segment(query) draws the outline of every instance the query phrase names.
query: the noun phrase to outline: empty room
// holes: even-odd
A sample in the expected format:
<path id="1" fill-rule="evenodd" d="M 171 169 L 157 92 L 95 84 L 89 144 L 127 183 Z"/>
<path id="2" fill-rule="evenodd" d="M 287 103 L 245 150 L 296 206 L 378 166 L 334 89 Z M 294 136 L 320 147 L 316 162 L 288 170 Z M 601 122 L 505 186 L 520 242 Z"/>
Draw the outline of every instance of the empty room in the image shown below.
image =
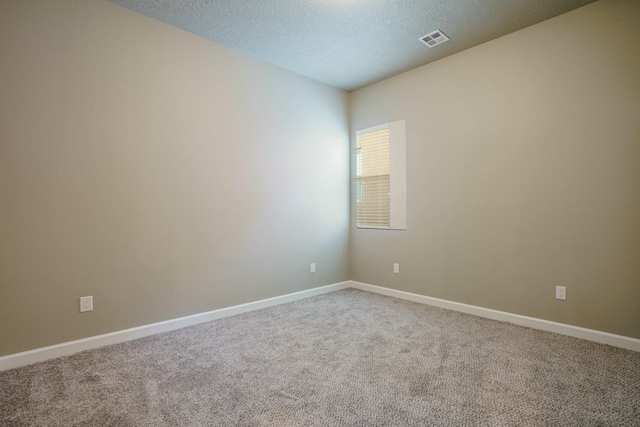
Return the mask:
<path id="1" fill-rule="evenodd" d="M 640 426 L 640 2 L 633 0 L 407 0 L 0 0 L 0 426 Z"/>

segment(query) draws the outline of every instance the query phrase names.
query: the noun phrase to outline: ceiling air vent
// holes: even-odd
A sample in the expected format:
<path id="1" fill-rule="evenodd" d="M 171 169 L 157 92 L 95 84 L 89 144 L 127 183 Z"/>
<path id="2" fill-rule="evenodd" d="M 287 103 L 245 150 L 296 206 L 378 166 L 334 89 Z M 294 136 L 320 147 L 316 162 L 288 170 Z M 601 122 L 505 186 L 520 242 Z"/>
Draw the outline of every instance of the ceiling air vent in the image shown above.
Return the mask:
<path id="1" fill-rule="evenodd" d="M 424 36 L 419 38 L 419 40 L 430 48 L 443 43 L 450 39 L 440 30 L 436 30 Z"/>

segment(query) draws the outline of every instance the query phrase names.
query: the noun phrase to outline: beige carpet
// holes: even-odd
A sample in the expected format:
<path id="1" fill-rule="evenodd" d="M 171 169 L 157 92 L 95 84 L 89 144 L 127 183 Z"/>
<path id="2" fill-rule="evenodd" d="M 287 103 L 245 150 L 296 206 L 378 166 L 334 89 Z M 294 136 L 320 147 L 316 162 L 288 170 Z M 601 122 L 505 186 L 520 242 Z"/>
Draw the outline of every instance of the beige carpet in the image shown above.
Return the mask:
<path id="1" fill-rule="evenodd" d="M 350 289 L 78 354 L 0 373 L 0 426 L 452 426 L 640 426 L 640 353 L 521 327 Z"/>

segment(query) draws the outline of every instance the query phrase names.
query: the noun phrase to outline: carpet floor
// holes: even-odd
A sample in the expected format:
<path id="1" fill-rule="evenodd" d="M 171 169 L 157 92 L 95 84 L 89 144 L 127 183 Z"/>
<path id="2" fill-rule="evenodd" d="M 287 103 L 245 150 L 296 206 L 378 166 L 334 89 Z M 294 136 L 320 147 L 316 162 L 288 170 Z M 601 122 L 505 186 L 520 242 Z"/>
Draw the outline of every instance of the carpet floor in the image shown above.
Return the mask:
<path id="1" fill-rule="evenodd" d="M 640 426 L 640 353 L 360 291 L 348 289 L 153 336 L 88 351 L 0 373 L 0 426 L 475 426 Z"/>

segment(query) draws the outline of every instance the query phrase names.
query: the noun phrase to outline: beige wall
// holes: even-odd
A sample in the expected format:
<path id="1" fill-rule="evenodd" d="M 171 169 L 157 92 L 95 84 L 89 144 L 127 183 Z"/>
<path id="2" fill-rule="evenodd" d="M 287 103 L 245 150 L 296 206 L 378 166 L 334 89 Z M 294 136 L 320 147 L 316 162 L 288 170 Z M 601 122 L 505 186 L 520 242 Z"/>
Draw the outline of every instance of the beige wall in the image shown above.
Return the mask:
<path id="1" fill-rule="evenodd" d="M 348 280 L 348 95 L 101 0 L 1 0 L 0 5 L 0 342 L 0 356 L 12 353 Z M 95 311 L 79 314 L 78 297 L 93 294 Z M 309 262 L 317 262 L 317 274 L 309 275 Z"/>
<path id="2" fill-rule="evenodd" d="M 640 338 L 640 1 L 604 0 L 352 93 L 351 103 L 352 144 L 356 130 L 403 118 L 407 121 L 407 158 L 408 227 L 406 232 L 361 230 L 351 227 L 351 279 L 425 295 Z M 567 301 L 555 300 L 555 285 L 567 286 Z M 393 274 L 392 262 L 400 262 L 400 274 Z"/>
<path id="3" fill-rule="evenodd" d="M 351 279 L 393 288 L 640 338 L 640 2 L 605 0 L 353 93 L 348 95 L 101 0 L 0 0 L 0 356 L 12 353 Z M 408 119 L 408 231 L 357 230 L 353 223 L 348 241 L 348 120 L 353 138 L 355 130 L 402 118 Z M 79 314 L 78 296 L 94 295 L 95 311 Z M 567 302 L 553 299 L 556 284 L 567 286 Z M 317 274 L 308 275 L 309 262 L 317 262 Z M 392 262 L 400 262 L 401 274 L 392 274 Z"/>

